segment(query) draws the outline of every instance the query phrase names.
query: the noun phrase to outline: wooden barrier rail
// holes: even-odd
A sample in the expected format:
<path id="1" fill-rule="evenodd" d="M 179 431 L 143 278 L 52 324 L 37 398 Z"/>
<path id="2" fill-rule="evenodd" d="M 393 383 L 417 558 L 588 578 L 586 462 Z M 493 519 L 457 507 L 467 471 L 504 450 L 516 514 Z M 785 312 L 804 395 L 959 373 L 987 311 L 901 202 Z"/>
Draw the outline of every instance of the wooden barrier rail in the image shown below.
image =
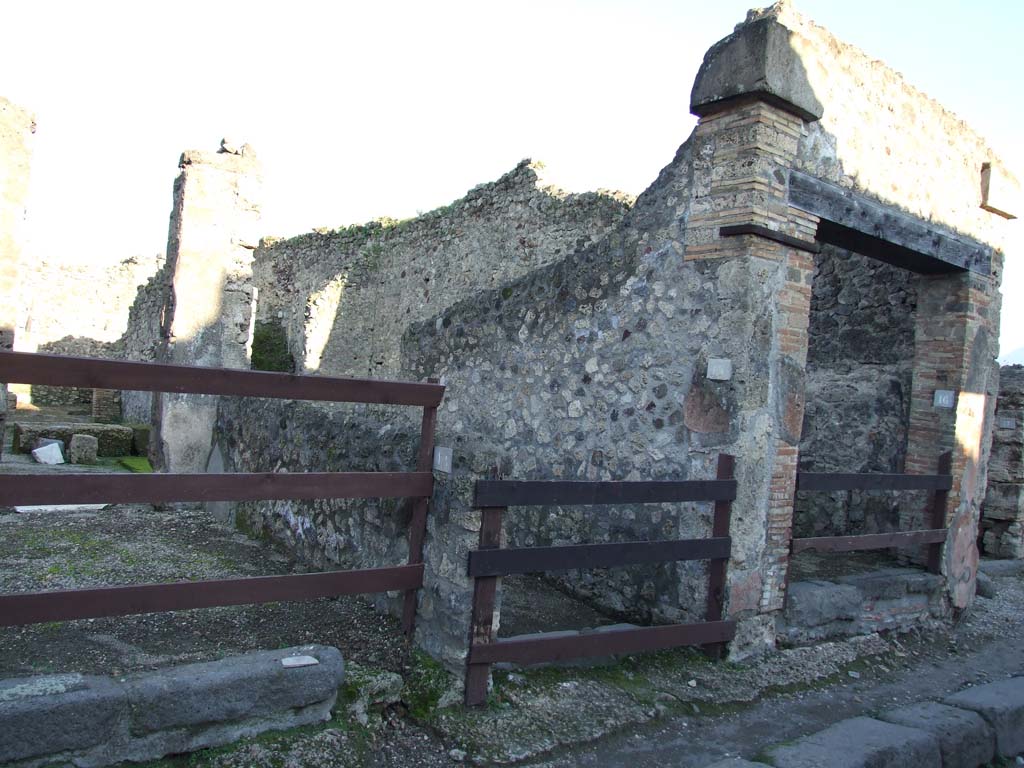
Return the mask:
<path id="1" fill-rule="evenodd" d="M 475 579 L 464 703 L 470 707 L 485 703 L 491 664 L 498 662 L 535 663 L 650 651 L 686 645 L 709 645 L 716 656 L 735 633 L 735 622 L 723 619 L 726 567 L 732 545 L 729 530 L 732 502 L 737 496 L 733 456 L 719 455 L 716 481 L 628 482 L 566 482 L 478 481 L 473 505 L 481 509 L 480 549 L 469 552 L 468 574 Z M 607 568 L 632 564 L 697 559 L 710 560 L 706 622 L 585 632 L 568 637 L 560 634 L 501 639 L 492 637 L 498 577 L 506 575 L 572 569 Z M 685 501 L 715 501 L 711 538 L 667 541 L 645 541 L 504 549 L 500 546 L 502 518 L 510 506 L 599 505 L 635 503 L 666 503 Z"/>
<path id="2" fill-rule="evenodd" d="M 946 512 L 948 494 L 952 487 L 952 454 L 946 451 L 939 459 L 937 475 L 818 473 L 797 473 L 796 491 L 815 491 L 826 492 L 847 490 L 888 491 L 926 490 L 932 492 L 931 508 L 929 513 L 931 528 L 875 534 L 804 538 L 794 538 L 791 542 L 791 553 L 795 555 L 803 551 L 842 552 L 922 545 L 929 546 L 928 568 L 931 573 L 940 573 L 942 546 L 947 539 Z"/>
<path id="3" fill-rule="evenodd" d="M 183 501 L 237 501 L 330 498 L 409 498 L 414 501 L 408 530 L 409 550 L 408 565 L 393 567 L 319 573 L 0 595 L 0 626 L 240 604 L 309 599 L 347 594 L 404 590 L 403 628 L 407 635 L 413 632 L 417 592 L 423 582 L 422 551 L 429 501 L 433 491 L 432 461 L 437 409 L 445 388 L 436 382 L 414 383 L 297 375 L 228 369 L 158 364 L 0 351 L 0 382 L 59 386 L 417 406 L 423 408 L 416 472 L 164 474 L 142 475 L 63 474 L 58 476 L 0 475 L 0 503 L 7 506 L 106 502 L 119 503 Z"/>

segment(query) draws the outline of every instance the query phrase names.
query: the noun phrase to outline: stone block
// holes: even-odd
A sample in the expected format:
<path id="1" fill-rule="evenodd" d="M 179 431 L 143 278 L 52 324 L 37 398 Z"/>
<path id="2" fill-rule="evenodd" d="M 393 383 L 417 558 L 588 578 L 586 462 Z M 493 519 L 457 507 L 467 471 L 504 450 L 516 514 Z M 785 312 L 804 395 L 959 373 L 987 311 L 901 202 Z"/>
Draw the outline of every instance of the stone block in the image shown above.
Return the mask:
<path id="1" fill-rule="evenodd" d="M 98 439 L 90 435 L 74 434 L 71 439 L 68 451 L 68 461 L 73 464 L 95 464 L 97 460 L 98 446 Z"/>
<path id="2" fill-rule="evenodd" d="M 36 440 L 33 446 L 33 450 L 41 448 L 50 445 L 58 445 L 62 453 L 65 451 L 65 443 L 61 440 L 43 437 Z"/>
<path id="3" fill-rule="evenodd" d="M 924 702 L 906 707 L 890 710 L 880 715 L 879 719 L 887 722 L 923 730 L 933 734 L 939 742 L 943 768 L 975 768 L 992 760 L 995 753 L 995 741 L 993 731 L 977 713 L 935 702 Z"/>
<path id="4" fill-rule="evenodd" d="M 823 108 L 808 80 L 799 56 L 790 40 L 792 32 L 774 19 L 766 18 L 742 25 L 732 34 L 714 45 L 706 54 L 693 86 L 690 99 L 691 111 L 698 115 L 712 114 L 718 104 L 730 102 L 743 95 L 754 95 L 778 104 L 809 121 L 820 119 Z"/>
<path id="5" fill-rule="evenodd" d="M 65 463 L 62 451 L 57 442 L 53 442 L 32 450 L 32 457 L 39 463 L 53 465 L 61 464 Z"/>
<path id="6" fill-rule="evenodd" d="M 840 722 L 819 732 L 800 739 L 790 744 L 776 746 L 766 750 L 771 762 L 777 768 L 889 768 L 934 768 L 941 764 L 938 742 L 934 736 L 926 731 L 864 717 L 858 717 Z"/>
<path id="7" fill-rule="evenodd" d="M 27 452 L 27 446 L 33 445 L 36 440 L 43 437 L 61 440 L 67 445 L 74 434 L 87 434 L 98 439 L 98 456 L 122 456 L 131 454 L 132 438 L 132 430 L 126 426 L 107 424 L 47 424 L 39 425 L 15 424 L 13 443 L 13 452 Z"/>
<path id="8" fill-rule="evenodd" d="M 983 516 L 990 519 L 1011 520 L 1019 520 L 1024 519 L 1024 483 L 1008 483 L 994 482 L 989 484 L 983 504 Z"/>
<path id="9" fill-rule="evenodd" d="M 145 456 L 149 455 L 150 440 L 152 432 L 151 425 L 132 425 L 132 455 Z"/>
<path id="10" fill-rule="evenodd" d="M 796 626 L 805 627 L 820 626 L 838 620 L 854 620 L 860 616 L 863 598 L 861 593 L 856 587 L 821 581 L 794 582 L 789 589 L 785 616 L 788 623 Z"/>
<path id="11" fill-rule="evenodd" d="M 983 572 L 994 578 L 1018 576 L 1024 574 L 1024 561 L 1014 560 L 1002 560 L 982 559 L 978 565 L 979 572 Z"/>
<path id="12" fill-rule="evenodd" d="M 334 697 L 343 678 L 344 666 L 340 652 L 334 647 L 310 646 L 301 648 L 259 652 L 217 661 L 186 665 L 135 676 L 126 680 L 125 686 L 133 711 L 131 730 L 134 736 L 170 729 L 265 716 L 284 709 L 297 709 Z M 317 658 L 320 664 L 286 669 L 281 663 L 282 658 L 301 654 Z"/>
<path id="13" fill-rule="evenodd" d="M 111 679 L 103 677 L 88 677 L 77 674 L 66 674 L 39 677 L 15 678 L 0 681 L 0 764 L 53 753 L 90 748 L 107 739 L 118 730 L 117 726 L 127 717 L 128 705 L 124 690 Z"/>
<path id="14" fill-rule="evenodd" d="M 1012 757 L 1024 752 L 1024 677 L 1017 677 L 1007 680 L 973 687 L 946 698 L 945 703 L 951 706 L 973 711 L 982 716 L 995 732 L 997 754 L 1004 757 Z"/>

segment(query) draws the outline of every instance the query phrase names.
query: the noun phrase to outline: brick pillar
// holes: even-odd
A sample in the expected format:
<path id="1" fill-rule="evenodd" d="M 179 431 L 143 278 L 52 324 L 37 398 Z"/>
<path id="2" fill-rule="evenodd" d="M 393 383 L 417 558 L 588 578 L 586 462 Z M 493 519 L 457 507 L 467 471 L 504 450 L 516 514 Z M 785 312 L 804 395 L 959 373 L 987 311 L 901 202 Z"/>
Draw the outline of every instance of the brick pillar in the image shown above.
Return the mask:
<path id="1" fill-rule="evenodd" d="M 953 486 L 946 511 L 950 533 L 945 546 L 942 566 L 953 607 L 966 608 L 973 599 L 978 557 L 977 538 L 980 504 L 984 496 L 985 468 L 990 443 L 998 373 L 995 361 L 998 330 L 998 284 L 992 277 L 969 273 L 917 277 L 918 304 L 915 317 L 915 346 L 906 467 L 908 474 L 934 474 L 940 454 L 952 450 Z M 917 506 L 901 510 L 902 528 L 927 527 Z M 952 391 L 956 400 L 953 409 L 935 406 L 936 390 Z M 999 254 L 993 257 L 993 275 L 1001 272 Z"/>
<path id="2" fill-rule="evenodd" d="M 22 306 L 19 275 L 22 265 L 23 224 L 29 187 L 32 136 L 35 132 L 35 123 L 31 114 L 0 97 L 0 166 L 4 170 L 0 175 L 0 348 L 12 350 L 20 311 Z M 8 404 L 6 383 L 0 383 L 0 453 L 2 451 Z"/>
<path id="3" fill-rule="evenodd" d="M 247 369 L 253 298 L 252 273 L 253 252 L 259 237 L 260 166 L 248 145 L 239 149 L 223 147 L 220 153 L 193 151 L 183 153 L 175 186 L 167 255 L 172 295 L 164 323 L 165 345 L 158 355 L 164 361 L 178 364 Z M 158 468 L 173 472 L 204 472 L 211 452 L 218 400 L 214 395 L 159 394 L 154 396 L 155 456 Z"/>
<path id="4" fill-rule="evenodd" d="M 716 276 L 719 295 L 742 294 L 737 311 L 743 313 L 743 332 L 734 338 L 708 342 L 708 357 L 728 356 L 734 365 L 738 434 L 730 450 L 736 454 L 739 491 L 732 524 L 733 554 L 729 572 L 728 615 L 741 621 L 733 654 L 774 643 L 774 613 L 782 610 L 792 533 L 793 497 L 803 417 L 814 242 L 818 219 L 788 206 L 786 184 L 804 125 L 803 119 L 780 107 L 759 101 L 734 103 L 704 116 L 695 131 L 693 197 L 686 231 L 685 260 L 706 262 L 705 277 Z M 766 227 L 770 232 L 731 234 L 722 227 L 743 226 Z"/>

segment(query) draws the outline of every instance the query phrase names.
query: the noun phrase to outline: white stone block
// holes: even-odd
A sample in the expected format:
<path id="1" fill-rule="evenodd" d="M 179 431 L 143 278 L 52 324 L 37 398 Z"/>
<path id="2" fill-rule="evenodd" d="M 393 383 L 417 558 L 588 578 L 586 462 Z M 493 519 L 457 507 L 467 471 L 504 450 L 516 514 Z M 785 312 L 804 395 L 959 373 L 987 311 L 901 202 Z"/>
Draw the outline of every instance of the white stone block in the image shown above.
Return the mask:
<path id="1" fill-rule="evenodd" d="M 54 465 L 65 463 L 62 452 L 59 445 L 55 444 L 48 444 L 32 451 L 32 456 L 38 463 Z"/>

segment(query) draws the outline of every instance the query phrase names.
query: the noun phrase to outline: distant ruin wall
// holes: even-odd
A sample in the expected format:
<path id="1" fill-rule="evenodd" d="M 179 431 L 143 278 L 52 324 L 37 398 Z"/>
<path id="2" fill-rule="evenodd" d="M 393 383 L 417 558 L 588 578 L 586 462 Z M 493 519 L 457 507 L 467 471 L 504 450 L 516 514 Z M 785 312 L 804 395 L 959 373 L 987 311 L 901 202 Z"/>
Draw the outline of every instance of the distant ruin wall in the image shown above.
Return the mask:
<path id="1" fill-rule="evenodd" d="M 481 185 L 450 205 L 404 222 L 380 221 L 330 232 L 316 232 L 285 240 L 264 239 L 255 255 L 254 280 L 259 296 L 257 321 L 260 326 L 276 324 L 284 328 L 290 353 L 298 372 L 390 378 L 398 372 L 399 340 L 407 326 L 434 316 L 461 299 L 501 285 L 533 269 L 559 259 L 602 236 L 621 220 L 629 205 L 625 196 L 608 193 L 569 194 L 543 182 L 538 173 L 541 166 L 525 161 L 497 181 Z"/>
<path id="2" fill-rule="evenodd" d="M 41 261 L 34 270 L 25 275 L 24 330 L 19 334 L 15 348 L 24 351 L 102 358 L 121 358 L 126 356 L 125 339 L 139 294 L 152 280 L 164 262 L 162 255 L 151 257 L 134 257 L 112 264 L 80 264 L 59 260 Z M 25 388 L 36 405 L 67 405 L 92 403 L 92 389 L 54 387 L 35 385 Z"/>

